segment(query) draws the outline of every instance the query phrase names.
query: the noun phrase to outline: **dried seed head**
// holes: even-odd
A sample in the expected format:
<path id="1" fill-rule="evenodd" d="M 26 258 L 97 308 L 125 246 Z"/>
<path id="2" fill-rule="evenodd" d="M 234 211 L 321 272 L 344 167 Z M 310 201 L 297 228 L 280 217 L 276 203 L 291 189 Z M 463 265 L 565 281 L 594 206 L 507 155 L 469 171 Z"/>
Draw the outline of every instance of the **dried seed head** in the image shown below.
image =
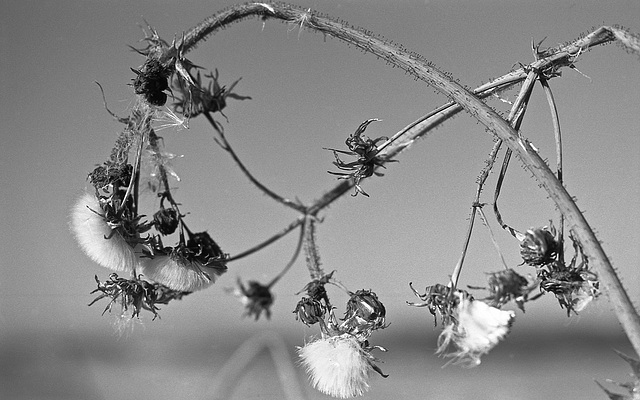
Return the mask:
<path id="1" fill-rule="evenodd" d="M 325 394 L 343 399 L 363 395 L 369 388 L 368 379 L 371 371 L 375 371 L 386 377 L 374 363 L 375 359 L 369 352 L 374 348 L 386 351 L 382 347 L 369 347 L 367 343 L 360 342 L 353 336 L 349 334 L 343 334 L 332 336 L 327 336 L 313 341 L 297 349 L 302 364 L 308 372 L 312 386 Z"/>
<path id="2" fill-rule="evenodd" d="M 438 339 L 438 354 L 444 354 L 451 343 L 455 345 L 456 351 L 446 354 L 447 357 L 453 357 L 452 361 L 456 363 L 462 363 L 467 366 L 472 367 L 480 364 L 480 357 L 488 352 L 494 347 L 508 334 L 516 313 L 512 311 L 505 311 L 492 307 L 481 301 L 472 299 L 469 295 L 462 292 L 456 292 L 454 296 L 458 298 L 457 306 L 454 310 L 454 318 L 451 318 L 450 323 L 446 325 Z"/>

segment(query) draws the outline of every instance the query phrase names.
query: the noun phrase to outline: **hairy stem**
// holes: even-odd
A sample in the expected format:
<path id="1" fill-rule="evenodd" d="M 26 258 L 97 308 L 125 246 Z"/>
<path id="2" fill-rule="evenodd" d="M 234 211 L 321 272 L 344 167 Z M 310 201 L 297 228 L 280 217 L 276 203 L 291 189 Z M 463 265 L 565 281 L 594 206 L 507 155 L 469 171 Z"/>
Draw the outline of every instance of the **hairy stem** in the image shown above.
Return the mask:
<path id="1" fill-rule="evenodd" d="M 243 18 L 253 15 L 299 23 L 301 28 L 312 29 L 341 40 L 378 57 L 428 84 L 457 103 L 507 145 L 536 178 L 565 217 L 567 226 L 580 242 L 587 257 L 598 273 L 601 281 L 611 301 L 616 314 L 636 352 L 640 355 L 640 317 L 633 306 L 616 273 L 590 226 L 566 189 L 528 141 L 524 138 L 493 110 L 472 93 L 439 70 L 417 53 L 411 53 L 393 44 L 374 37 L 368 31 L 349 27 L 339 22 L 317 16 L 312 13 L 283 4 L 254 3 L 236 6 L 215 14 L 185 33 L 182 39 L 163 53 L 161 59 L 165 61 L 177 56 L 178 52 L 186 53 L 215 30 Z M 640 39 L 616 28 L 602 27 L 568 45 L 549 50 L 543 54 L 541 59 L 532 64 L 532 68 L 539 71 L 573 65 L 575 58 L 593 46 L 617 40 L 632 51 L 640 52 Z"/>

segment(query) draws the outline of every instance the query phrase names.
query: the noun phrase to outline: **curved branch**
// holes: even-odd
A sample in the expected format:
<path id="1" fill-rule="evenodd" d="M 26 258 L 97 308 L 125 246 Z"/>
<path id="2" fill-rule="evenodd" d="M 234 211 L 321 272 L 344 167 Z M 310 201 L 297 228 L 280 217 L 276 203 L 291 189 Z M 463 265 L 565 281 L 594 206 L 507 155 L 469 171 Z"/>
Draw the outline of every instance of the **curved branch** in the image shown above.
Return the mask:
<path id="1" fill-rule="evenodd" d="M 593 263 L 612 303 L 615 312 L 636 352 L 640 355 L 640 319 L 609 260 L 588 223 L 568 192 L 529 142 L 524 138 L 493 110 L 472 93 L 440 71 L 420 55 L 406 51 L 393 44 L 371 36 L 370 32 L 349 27 L 343 24 L 287 5 L 271 3 L 256 3 L 235 6 L 212 16 L 185 33 L 182 39 L 169 48 L 164 49 L 161 59 L 165 61 L 177 56 L 178 52 L 186 53 L 215 30 L 240 19 L 253 15 L 301 23 L 301 28 L 310 28 L 344 41 L 376 56 L 416 77 L 452 99 L 506 144 L 539 181 L 565 217 L 568 226 L 582 245 L 585 253 Z M 618 39 L 627 48 L 637 52 L 640 47 L 640 39 L 616 28 L 602 27 L 568 45 L 546 51 L 531 67 L 537 70 L 570 66 L 580 54 L 591 47 Z"/>

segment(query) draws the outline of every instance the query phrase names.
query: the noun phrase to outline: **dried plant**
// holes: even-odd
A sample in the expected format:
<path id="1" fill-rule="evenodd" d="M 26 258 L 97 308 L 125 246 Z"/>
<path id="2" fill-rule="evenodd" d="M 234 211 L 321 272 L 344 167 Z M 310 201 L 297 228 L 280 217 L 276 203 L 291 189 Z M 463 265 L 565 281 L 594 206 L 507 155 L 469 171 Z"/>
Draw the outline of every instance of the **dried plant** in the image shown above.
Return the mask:
<path id="1" fill-rule="evenodd" d="M 560 125 L 549 81 L 560 77 L 562 68 L 571 68 L 587 50 L 615 40 L 631 53 L 640 54 L 640 38 L 619 27 L 603 26 L 569 43 L 546 49 L 532 43 L 534 61 L 470 91 L 421 56 L 373 34 L 311 11 L 280 3 L 248 3 L 218 12 L 168 43 L 150 26 L 145 40 L 147 48 L 135 50 L 145 58 L 141 66 L 133 70 L 132 87 L 137 100 L 128 117 L 116 117 L 124 126 L 108 158 L 88 175 L 95 190 L 82 196 L 73 208 L 72 229 L 82 249 L 99 265 L 130 276 L 124 279 L 113 273 L 102 283 L 96 276 L 98 299 L 111 298 L 105 312 L 117 304 L 137 318 L 143 309 L 157 316 L 157 306 L 211 286 L 235 260 L 252 255 L 298 228 L 299 240 L 291 258 L 280 273 L 265 285 L 253 279 L 228 291 L 238 296 L 247 314 L 257 319 L 264 313 L 268 319 L 274 303 L 273 287 L 292 267 L 303 250 L 311 279 L 301 285 L 305 294 L 293 308 L 294 317 L 307 326 L 318 325 L 320 335 L 298 349 L 302 365 L 308 370 L 312 385 L 324 393 L 341 398 L 357 396 L 368 390 L 371 370 L 386 378 L 371 351 L 387 349 L 369 344 L 373 332 L 386 327 L 386 309 L 374 291 L 363 289 L 352 291 L 322 268 L 316 238 L 320 221 L 318 213 L 349 192 L 370 196 L 361 188 L 362 181 L 374 177 L 414 141 L 463 110 L 471 114 L 496 138 L 485 167 L 480 173 L 460 257 L 447 282 L 427 286 L 424 294 L 409 286 L 420 302 L 408 305 L 427 308 L 442 327 L 437 352 L 467 366 L 480 365 L 480 358 L 507 337 L 516 312 L 501 309 L 511 301 L 524 312 L 524 304 L 550 291 L 569 315 L 579 312 L 603 291 L 610 298 L 615 312 L 635 351 L 640 354 L 640 319 L 594 233 L 563 184 L 563 152 Z M 309 205 L 288 199 L 267 188 L 244 165 L 226 137 L 223 125 L 214 118 L 230 106 L 229 100 L 243 101 L 251 98 L 234 92 L 240 77 L 227 86 L 222 85 L 218 71 L 204 74 L 185 56 L 219 29 L 252 16 L 285 21 L 290 29 L 318 31 L 374 55 L 445 94 L 450 101 L 391 135 L 370 139 L 363 132 L 376 118 L 368 118 L 356 129 L 344 127 L 347 150 L 330 148 L 340 183 Z M 189 119 L 203 116 L 213 128 L 216 142 L 231 156 L 243 173 L 263 194 L 300 214 L 277 234 L 235 255 L 226 254 L 208 232 L 191 232 L 169 180 L 181 181 L 170 163 L 177 156 L 166 151 L 157 131 L 168 128 L 187 129 Z M 529 169 L 557 207 L 556 225 L 533 227 L 522 232 L 504 223 L 497 201 L 513 153 Z M 501 271 L 488 272 L 487 287 L 467 286 L 488 291 L 487 297 L 475 296 L 459 286 L 477 215 L 482 219 L 505 267 Z M 556 145 L 556 165 L 552 169 L 529 141 L 519 133 L 535 83 L 540 82 L 550 106 Z M 499 155 L 503 159 L 491 204 L 498 224 L 515 238 L 512 251 L 520 251 L 524 264 L 513 269 L 505 263 L 483 209 L 482 191 Z M 482 100 L 519 85 L 520 89 L 507 117 L 500 116 Z M 151 181 L 150 187 L 160 200 L 159 208 L 144 213 L 140 210 L 141 180 Z M 343 318 L 337 318 L 327 287 L 345 291 L 349 297 Z M 629 389 L 632 397 L 605 392 L 612 398 L 637 398 L 637 360 L 624 356 L 634 369 L 636 382 L 622 386 Z M 566 263 L 564 252 L 565 236 L 573 243 L 573 257 Z M 165 106 L 170 97 L 174 101 L 171 107 Z M 525 278 L 526 270 L 536 277 Z"/>

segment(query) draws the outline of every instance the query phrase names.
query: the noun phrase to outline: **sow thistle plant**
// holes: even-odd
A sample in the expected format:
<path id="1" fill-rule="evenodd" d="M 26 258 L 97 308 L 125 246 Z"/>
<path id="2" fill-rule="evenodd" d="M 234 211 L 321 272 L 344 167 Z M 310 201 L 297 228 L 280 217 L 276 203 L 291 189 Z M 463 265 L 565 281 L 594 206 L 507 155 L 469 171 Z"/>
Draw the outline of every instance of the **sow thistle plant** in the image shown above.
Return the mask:
<path id="1" fill-rule="evenodd" d="M 479 177 L 461 255 L 446 283 L 432 284 L 422 293 L 408 285 L 420 302 L 406 302 L 411 306 L 427 309 L 441 329 L 436 345 L 436 354 L 449 358 L 447 363 L 473 367 L 508 335 L 517 313 L 505 308 L 514 306 L 524 312 L 525 304 L 551 292 L 569 316 L 579 312 L 600 295 L 602 286 L 636 352 L 640 352 L 640 319 L 603 250 L 564 185 L 561 131 L 549 80 L 559 77 L 561 68 L 572 67 L 587 50 L 615 40 L 628 50 L 640 55 L 640 38 L 619 27 L 602 27 L 571 42 L 547 50 L 532 42 L 534 61 L 470 91 L 421 56 L 363 30 L 305 9 L 279 3 L 249 3 L 229 8 L 211 16 L 169 43 L 148 26 L 144 49 L 133 49 L 145 58 L 141 66 L 132 69 L 131 85 L 135 99 L 127 117 L 119 117 L 105 109 L 124 126 L 108 158 L 87 175 L 92 189 L 81 195 L 72 208 L 70 227 L 80 247 L 92 261 L 112 271 L 104 282 L 95 275 L 97 297 L 89 305 L 108 299 L 103 314 L 117 306 L 120 319 L 137 320 L 144 309 L 157 319 L 159 307 L 211 286 L 226 272 L 230 263 L 256 253 L 290 233 L 299 230 L 299 241 L 288 263 L 269 283 L 238 279 L 234 288 L 224 288 L 240 300 L 246 316 L 270 318 L 275 301 L 274 286 L 295 264 L 303 251 L 311 280 L 305 283 L 296 306 L 291 305 L 293 317 L 306 326 L 318 326 L 319 333 L 297 348 L 300 364 L 306 369 L 312 386 L 325 394 L 340 398 L 359 396 L 369 390 L 371 375 L 385 376 L 373 351 L 388 351 L 370 342 L 375 331 L 388 327 L 385 307 L 375 292 L 367 289 L 352 291 L 335 278 L 336 271 L 326 273 L 321 266 L 316 237 L 322 219 L 317 216 L 336 200 L 348 193 L 371 196 L 361 187 L 363 180 L 381 175 L 379 171 L 419 138 L 464 109 L 486 127 L 496 140 Z M 244 166 L 214 115 L 223 113 L 230 99 L 241 101 L 251 98 L 234 92 L 240 78 L 228 86 L 221 85 L 218 71 L 205 73 L 184 56 L 217 30 L 251 16 L 281 20 L 297 29 L 317 31 L 371 53 L 445 94 L 451 101 L 421 117 L 394 134 L 371 139 L 363 133 L 377 118 L 366 118 L 354 132 L 345 126 L 347 150 L 325 147 L 331 152 L 339 183 L 309 205 L 291 200 L 267 188 Z M 175 182 L 182 182 L 172 163 L 179 157 L 165 149 L 159 131 L 169 134 L 188 127 L 189 119 L 202 116 L 208 121 L 222 150 L 229 154 L 246 177 L 265 195 L 297 213 L 298 217 L 278 233 L 234 256 L 225 253 L 209 231 L 195 232 L 188 228 L 186 215 L 174 196 Z M 551 225 L 519 232 L 504 222 L 497 203 L 513 152 L 534 175 L 556 203 L 558 231 Z M 535 84 L 541 83 L 552 111 L 556 149 L 555 171 L 542 159 L 537 150 L 519 131 Z M 477 215 L 486 227 L 505 267 L 487 274 L 486 285 L 461 287 L 462 272 Z M 483 207 L 492 204 L 497 223 L 516 240 L 512 248 L 520 253 L 522 264 L 509 267 L 498 245 Z M 508 115 L 502 118 L 483 101 L 516 86 L 521 87 Z M 630 393 L 622 396 L 602 387 L 611 399 L 637 399 L 639 361 L 623 355 L 634 371 L 634 382 L 619 385 Z M 483 188 L 500 154 L 504 157 L 491 204 L 482 202 Z M 340 319 L 329 295 L 328 287 L 344 291 L 349 297 Z M 570 238 L 574 252 L 568 263 L 565 259 L 565 237 Z M 150 195 L 158 200 L 153 208 L 143 211 L 144 198 Z"/>

